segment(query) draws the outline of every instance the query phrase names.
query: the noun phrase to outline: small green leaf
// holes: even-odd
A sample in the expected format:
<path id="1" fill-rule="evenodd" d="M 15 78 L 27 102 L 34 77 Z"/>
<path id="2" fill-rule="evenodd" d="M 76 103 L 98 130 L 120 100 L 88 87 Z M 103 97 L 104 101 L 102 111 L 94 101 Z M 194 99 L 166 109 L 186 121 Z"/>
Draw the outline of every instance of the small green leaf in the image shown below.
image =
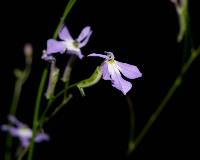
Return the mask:
<path id="1" fill-rule="evenodd" d="M 83 80 L 79 82 L 78 82 L 76 86 L 77 86 L 82 96 L 86 96 L 85 95 L 83 88 L 86 88 L 94 85 L 99 82 L 100 78 L 101 80 L 102 73 L 100 67 L 98 66 L 92 75 L 87 79 Z"/>

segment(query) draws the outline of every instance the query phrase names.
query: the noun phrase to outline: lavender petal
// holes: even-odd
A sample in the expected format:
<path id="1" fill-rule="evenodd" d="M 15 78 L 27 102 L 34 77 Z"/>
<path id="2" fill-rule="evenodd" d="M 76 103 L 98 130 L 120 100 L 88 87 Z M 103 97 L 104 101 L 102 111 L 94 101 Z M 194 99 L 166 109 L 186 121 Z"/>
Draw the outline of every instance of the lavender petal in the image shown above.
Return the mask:
<path id="1" fill-rule="evenodd" d="M 101 66 L 101 69 L 103 76 L 102 78 L 105 80 L 111 80 L 110 74 L 108 70 L 108 64 L 104 62 Z"/>
<path id="2" fill-rule="evenodd" d="M 9 132 L 9 134 L 10 134 L 15 137 L 18 136 L 18 128 L 13 127 L 9 125 L 2 125 L 1 128 L 2 131 Z"/>
<path id="3" fill-rule="evenodd" d="M 112 84 L 112 86 L 116 88 L 121 91 L 122 91 L 123 94 L 126 95 L 128 91 L 132 88 L 132 84 L 131 83 L 127 81 L 122 78 L 120 73 L 118 69 L 114 67 L 116 66 L 112 65 L 108 65 L 108 69 L 110 74 L 111 74 Z"/>
<path id="4" fill-rule="evenodd" d="M 8 116 L 8 121 L 13 124 L 17 126 L 18 127 L 24 126 L 24 124 L 19 121 L 15 116 L 11 115 Z"/>
<path id="5" fill-rule="evenodd" d="M 49 139 L 50 139 L 48 135 L 44 133 L 40 133 L 38 134 L 37 134 L 35 138 L 35 142 L 39 143 L 43 141 L 49 141 Z"/>
<path id="6" fill-rule="evenodd" d="M 66 46 L 64 42 L 62 41 L 57 41 L 53 39 L 49 39 L 47 42 L 47 52 L 46 50 L 47 54 L 58 53 L 56 52 L 64 53 L 66 49 Z"/>
<path id="7" fill-rule="evenodd" d="M 12 136 L 17 137 L 19 136 L 19 129 L 14 127 L 10 127 L 9 132 Z"/>
<path id="8" fill-rule="evenodd" d="M 91 32 L 91 27 L 90 26 L 86 26 L 85 29 L 84 27 L 77 39 L 78 42 L 80 42 L 84 40 L 84 39 L 88 37 L 88 34 L 90 37 L 92 30 Z"/>
<path id="9" fill-rule="evenodd" d="M 116 61 L 115 61 L 117 65 L 117 67 L 122 74 L 126 77 L 130 79 L 133 79 L 138 78 L 142 76 L 142 74 L 136 66 L 125 63 L 120 62 Z"/>
<path id="10" fill-rule="evenodd" d="M 59 33 L 59 38 L 62 40 L 66 40 L 64 41 L 68 40 L 72 40 L 72 38 L 67 27 L 64 25 L 63 25 Z"/>
<path id="11" fill-rule="evenodd" d="M 88 57 L 100 57 L 105 59 L 109 59 L 106 55 L 93 53 L 91 54 L 89 54 Z"/>
<path id="12" fill-rule="evenodd" d="M 84 40 L 79 42 L 79 47 L 81 48 L 85 46 L 88 42 L 92 33 L 92 31 L 90 31 L 87 36 Z"/>
<path id="13" fill-rule="evenodd" d="M 19 139 L 21 143 L 21 146 L 25 148 L 27 148 L 28 147 L 30 142 L 29 143 L 30 140 L 26 138 L 23 138 L 23 137 Z"/>

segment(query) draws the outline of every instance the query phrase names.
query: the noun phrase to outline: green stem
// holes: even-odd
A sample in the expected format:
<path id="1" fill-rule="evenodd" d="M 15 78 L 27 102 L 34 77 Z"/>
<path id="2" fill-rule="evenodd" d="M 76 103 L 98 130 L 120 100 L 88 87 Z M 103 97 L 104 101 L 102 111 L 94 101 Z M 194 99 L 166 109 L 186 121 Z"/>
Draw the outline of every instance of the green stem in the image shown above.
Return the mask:
<path id="1" fill-rule="evenodd" d="M 152 115 L 144 127 L 139 135 L 136 139 L 134 145 L 133 150 L 135 150 L 138 145 L 147 133 L 160 114 L 162 111 L 166 106 L 169 101 L 174 94 L 178 87 L 181 85 L 183 77 L 187 72 L 193 62 L 200 54 L 200 47 L 196 50 L 192 50 L 192 54 L 183 66 L 179 74 L 175 80 L 172 86 L 167 93 L 163 100 L 160 104 L 157 109 Z"/>
<path id="2" fill-rule="evenodd" d="M 44 119 L 46 120 L 42 122 L 45 123 L 55 116 L 68 102 L 72 99 L 72 95 L 70 94 L 69 96 L 64 99 L 60 105 L 58 105 L 51 115 L 46 119 Z"/>
<path id="3" fill-rule="evenodd" d="M 52 114 L 46 119 L 44 118 L 46 118 L 45 115 L 47 114 L 43 114 L 40 119 L 39 122 L 40 122 L 40 126 L 42 129 L 42 126 L 57 114 L 63 107 L 65 105 L 71 100 L 72 96 L 73 95 L 69 95 L 65 100 L 66 101 L 64 101 L 57 107 L 56 108 Z M 30 146 L 28 148 L 22 149 L 22 150 L 19 155 L 17 159 L 18 160 L 22 160 L 22 159 L 27 152 Z M 49 105 L 50 107 L 50 102 Z"/>
<path id="4" fill-rule="evenodd" d="M 27 148 L 23 148 L 18 157 L 17 160 L 22 160 L 22 159 L 28 150 L 28 146 Z"/>
<path id="5" fill-rule="evenodd" d="M 47 77 L 48 71 L 46 68 L 43 72 L 41 80 L 38 91 L 36 101 L 34 114 L 33 123 L 32 132 L 33 130 L 33 135 L 31 139 L 30 148 L 28 156 L 28 160 L 32 160 L 34 148 L 34 141 L 37 130 L 38 124 L 38 118 L 39 110 L 41 102 L 42 95 L 45 84 L 46 79 Z"/>
<path id="6" fill-rule="evenodd" d="M 53 37 L 55 40 L 58 36 L 58 32 L 59 34 L 60 29 L 62 26 L 68 14 L 72 8 L 76 1 L 77 0 L 70 0 L 67 5 L 61 18 L 59 24 L 58 24 L 56 29 L 53 35 Z M 48 111 L 50 107 L 53 102 L 51 98 L 48 102 L 48 104 L 46 108 L 45 109 L 45 110 L 42 115 L 40 120 L 43 121 L 45 117 L 45 116 Z M 54 98 L 53 99 L 54 101 Z"/>
<path id="7" fill-rule="evenodd" d="M 45 118 L 46 114 L 45 114 L 42 116 L 41 117 L 39 121 L 40 122 L 40 126 L 42 129 L 42 126 L 57 114 L 63 107 L 64 106 L 71 100 L 72 96 L 73 95 L 70 95 L 64 100 L 63 101 L 59 106 L 58 105 L 52 114 L 46 119 Z M 22 160 L 22 159 L 27 152 L 30 146 L 27 148 L 23 149 L 19 155 L 17 160 Z M 49 105 L 50 107 L 50 102 Z"/>
<path id="8" fill-rule="evenodd" d="M 7 135 L 6 138 L 6 144 L 5 148 L 6 146 L 5 156 L 5 160 L 11 160 L 11 153 L 12 143 L 12 139 L 11 135 Z"/>
<path id="9" fill-rule="evenodd" d="M 54 33 L 53 38 L 56 39 L 60 30 L 60 29 L 62 26 L 68 14 L 73 6 L 77 0 L 70 0 L 67 5 L 62 16 L 58 25 Z"/>
<path id="10" fill-rule="evenodd" d="M 41 116 L 39 122 L 40 127 L 42 128 L 43 126 L 44 120 L 45 122 L 45 117 L 52 103 L 52 99 L 51 98 L 48 102 L 47 106 Z"/>
<path id="11" fill-rule="evenodd" d="M 16 113 L 17 108 L 21 94 L 23 84 L 25 83 L 30 74 L 31 70 L 31 64 L 33 63 L 28 63 L 30 64 L 26 64 L 26 66 L 20 77 L 17 77 L 16 81 L 15 86 L 13 97 L 13 98 L 11 106 L 9 113 L 9 114 L 13 115 L 17 114 Z"/>
<path id="12" fill-rule="evenodd" d="M 69 86 L 67 86 L 69 87 L 62 90 L 54 96 L 54 97 L 51 102 L 53 103 L 56 99 L 66 92 L 66 90 L 68 90 L 74 87 L 76 87 L 79 82 L 73 84 Z"/>
<path id="13" fill-rule="evenodd" d="M 72 97 L 72 95 L 68 95 L 67 92 L 69 89 L 74 87 L 80 82 L 76 83 L 75 83 L 69 86 L 69 82 L 71 74 L 72 69 L 75 61 L 76 60 L 76 56 L 71 56 L 66 66 L 62 79 L 64 83 L 65 81 L 65 85 L 64 89 L 51 99 L 50 100 L 47 106 L 40 119 L 40 121 L 39 121 L 41 126 L 50 119 L 54 116 L 56 115 L 56 113 L 62 109 L 62 107 L 66 105 Z M 64 94 L 63 99 L 63 100 L 57 108 L 56 106 L 56 108 L 53 113 L 52 113 L 48 119 L 44 119 L 46 118 L 46 115 L 52 103 L 61 95 Z"/>
<path id="14" fill-rule="evenodd" d="M 20 97 L 23 84 L 23 82 L 21 78 L 17 78 L 15 85 L 14 94 L 13 93 L 13 98 L 11 106 L 9 113 L 9 115 L 13 115 L 13 117 L 16 113 L 17 108 L 19 101 Z M 8 134 L 6 137 L 6 141 L 5 145 L 6 149 L 5 154 L 5 160 L 11 160 L 11 153 L 12 143 L 12 139 L 11 135 Z"/>
<path id="15" fill-rule="evenodd" d="M 76 59 L 77 57 L 73 55 L 69 58 L 67 65 L 66 65 L 64 73 L 62 77 L 62 80 L 65 84 L 65 89 L 68 88 L 69 83 L 72 70 L 73 67 Z M 64 100 L 66 96 L 67 98 L 67 89 L 64 95 Z"/>
<path id="16" fill-rule="evenodd" d="M 79 82 L 72 84 L 69 86 L 67 86 L 69 87 L 62 90 L 58 93 L 51 99 L 51 103 L 48 105 L 51 105 L 54 101 L 68 90 L 74 87 L 76 87 Z"/>
<path id="17" fill-rule="evenodd" d="M 17 77 L 15 84 L 14 93 L 13 92 L 13 97 L 9 113 L 9 115 L 11 115 L 15 116 L 16 114 L 17 109 L 19 102 L 20 98 L 23 85 L 26 81 L 30 74 L 31 70 L 32 60 L 30 63 L 26 63 L 26 66 L 21 76 L 22 77 Z M 7 135 L 6 137 L 6 141 L 5 148 L 6 146 L 5 156 L 5 160 L 11 160 L 11 153 L 10 153 L 12 145 L 12 139 L 11 135 Z"/>
<path id="18" fill-rule="evenodd" d="M 183 41 L 184 45 L 183 49 L 182 64 L 183 66 L 185 62 L 185 60 L 186 60 L 189 47 L 188 44 L 189 46 L 188 41 L 189 39 L 188 38 L 190 37 L 189 33 L 189 29 L 187 26 L 186 29 Z M 187 17 L 185 17 L 186 21 L 188 20 Z M 187 25 L 188 27 L 188 22 Z"/>
<path id="19" fill-rule="evenodd" d="M 44 112 L 43 113 L 39 121 L 40 126 L 42 127 L 44 122 L 47 120 L 45 120 L 46 116 L 46 115 L 50 108 L 53 102 L 63 94 L 67 92 L 66 91 L 76 86 L 78 84 L 76 83 L 75 83 L 71 85 L 59 92 L 58 94 L 48 101 L 47 107 L 46 107 Z M 63 98 L 63 102 L 61 104 L 67 100 L 65 99 L 69 99 L 67 98 L 71 99 L 71 96 L 67 97 L 66 96 L 64 100 Z"/>
<path id="20" fill-rule="evenodd" d="M 129 110 L 129 112 L 130 116 L 129 114 L 130 122 L 130 128 L 128 147 L 127 154 L 129 155 L 132 151 L 134 147 L 135 133 L 134 135 L 135 125 L 135 116 L 133 108 L 133 103 L 130 97 L 130 96 L 127 95 L 126 98 L 128 104 Z"/>
<path id="21" fill-rule="evenodd" d="M 19 102 L 20 97 L 23 83 L 21 77 L 19 80 L 19 77 L 16 81 L 14 92 L 13 99 L 11 106 L 11 108 L 9 114 L 14 115 L 16 114 L 17 107 Z"/>
<path id="22" fill-rule="evenodd" d="M 186 8 L 184 12 L 185 12 L 184 15 L 186 16 L 184 16 L 186 23 L 186 29 L 184 37 L 184 45 L 183 54 L 182 65 L 184 65 L 185 61 L 187 58 L 187 53 L 191 51 L 188 49 L 193 48 L 193 41 L 192 37 L 191 28 L 190 18 L 188 13 L 188 9 Z"/>
<path id="23" fill-rule="evenodd" d="M 38 114 L 41 100 L 42 92 L 43 91 L 45 82 L 47 77 L 47 73 L 48 73 L 46 68 L 45 68 L 42 75 L 42 80 L 40 84 L 37 96 L 36 102 L 36 106 L 34 115 L 33 124 L 33 135 L 31 141 L 30 148 L 28 156 L 28 160 L 32 160 L 34 147 L 34 140 L 38 125 Z M 58 25 L 53 35 L 53 38 L 56 39 L 60 30 L 61 26 L 63 25 L 64 21 L 66 18 L 68 14 L 72 8 L 76 1 L 77 0 L 70 0 L 67 5 L 62 16 Z"/>
<path id="24" fill-rule="evenodd" d="M 76 1 L 77 0 L 70 0 L 67 5 L 61 18 L 59 24 L 58 24 L 56 29 L 53 35 L 53 38 L 56 39 L 60 30 L 60 29 L 62 26 L 68 14 L 72 8 Z M 45 109 L 45 110 L 42 115 L 40 119 L 41 124 L 43 123 L 45 116 L 49 109 L 55 98 L 54 97 L 52 101 L 52 99 L 49 100 L 46 108 Z M 73 55 L 70 59 L 70 63 L 72 61 L 74 61 Z"/>

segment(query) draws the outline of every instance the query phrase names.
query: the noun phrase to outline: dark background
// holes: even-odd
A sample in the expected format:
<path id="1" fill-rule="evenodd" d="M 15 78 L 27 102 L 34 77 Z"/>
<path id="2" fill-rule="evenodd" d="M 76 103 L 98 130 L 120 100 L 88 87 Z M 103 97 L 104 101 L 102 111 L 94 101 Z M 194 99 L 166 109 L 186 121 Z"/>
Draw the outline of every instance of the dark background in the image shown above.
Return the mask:
<path id="1" fill-rule="evenodd" d="M 123 62 L 136 65 L 143 74 L 143 77 L 132 81 L 133 83 L 133 89 L 127 94 L 132 98 L 135 115 L 135 134 L 138 135 L 145 123 L 157 107 L 168 90 L 179 71 L 183 61 L 182 49 L 182 44 L 177 44 L 176 39 L 178 28 L 178 21 L 175 9 L 173 5 L 169 0 L 119 1 L 98 0 L 94 1 L 84 0 L 78 0 L 65 21 L 73 37 L 76 38 L 84 26 L 89 25 L 93 28 L 93 34 L 87 46 L 82 49 L 85 55 L 95 52 L 100 53 L 106 50 L 114 52 L 117 60 Z M 51 137 L 51 141 L 37 145 L 34 158 L 38 160 L 47 159 L 76 159 L 80 158 L 95 159 L 99 158 L 106 159 L 128 159 L 126 155 L 127 145 L 129 133 L 129 111 L 125 96 L 111 86 L 109 81 L 105 81 L 101 80 L 98 84 L 90 88 L 85 89 L 86 97 L 82 98 L 77 90 L 72 91 L 77 97 L 53 119 L 45 126 L 45 131 L 49 133 Z M 0 82 L 1 101 L 0 108 L 0 117 L 1 123 L 5 123 L 11 101 L 15 78 L 13 77 L 13 68 L 23 68 L 23 45 L 27 42 L 33 43 L 34 53 L 33 70 L 29 79 L 24 86 L 17 116 L 21 121 L 25 122 L 31 126 L 36 93 L 42 71 L 47 64 L 40 59 L 42 52 L 46 47 L 46 43 L 47 39 L 51 38 L 67 3 L 67 0 L 47 1 L 37 1 L 30 0 L 26 1 L 9 1 L 1 5 L 1 56 L 0 71 L 1 75 Z M 196 156 L 198 148 L 198 142 L 199 114 L 198 110 L 199 104 L 199 96 L 198 92 L 200 88 L 199 81 L 199 57 L 191 67 L 188 73 L 184 78 L 183 85 L 178 89 L 176 93 L 141 143 L 129 159 L 147 159 L 151 158 L 160 159 L 167 158 L 192 157 Z M 87 78 L 93 71 L 97 64 L 101 63 L 100 59 L 91 59 L 78 60 L 75 66 L 72 76 L 72 82 Z M 199 6 L 195 0 L 190 3 L 190 8 L 192 32 L 195 48 L 200 44 L 200 25 L 198 24 Z M 4 150 L 3 146 L 5 134 L 0 133 L 0 159 L 2 159 Z M 58 63 L 61 67 L 67 62 L 68 56 L 58 57 Z"/>

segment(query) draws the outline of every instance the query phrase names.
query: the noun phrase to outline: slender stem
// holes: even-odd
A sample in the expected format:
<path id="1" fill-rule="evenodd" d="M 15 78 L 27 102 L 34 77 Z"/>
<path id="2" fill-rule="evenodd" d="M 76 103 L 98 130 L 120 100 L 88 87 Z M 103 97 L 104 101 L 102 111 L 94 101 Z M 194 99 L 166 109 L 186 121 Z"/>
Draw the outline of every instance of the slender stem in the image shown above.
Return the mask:
<path id="1" fill-rule="evenodd" d="M 151 127 L 162 111 L 166 106 L 169 101 L 174 94 L 178 87 L 181 85 L 183 77 L 187 72 L 193 62 L 200 54 L 200 47 L 196 50 L 192 50 L 192 54 L 183 66 L 179 74 L 175 80 L 172 86 L 167 93 L 163 100 L 160 104 L 156 110 L 152 115 L 142 130 L 138 137 L 137 137 L 135 141 L 133 150 L 135 150 L 138 145 L 147 133 Z"/>
<path id="2" fill-rule="evenodd" d="M 16 114 L 17 109 L 19 102 L 22 90 L 23 85 L 26 81 L 30 74 L 31 70 L 32 60 L 32 58 L 30 62 L 29 60 L 29 63 L 26 63 L 26 66 L 20 77 L 17 77 L 15 84 L 15 85 L 12 101 L 9 113 L 9 115 L 11 115 L 15 116 Z M 6 141 L 5 148 L 6 146 L 5 156 L 5 160 L 11 160 L 11 155 L 10 153 L 12 145 L 12 139 L 11 135 L 8 134 L 6 137 Z"/>
<path id="3" fill-rule="evenodd" d="M 57 114 L 62 108 L 64 106 L 71 100 L 72 96 L 73 95 L 69 95 L 65 100 L 66 101 L 64 101 L 57 107 L 56 108 L 52 114 L 46 119 L 45 120 L 45 115 L 47 114 L 43 114 L 40 119 L 40 121 L 39 119 L 40 125 L 41 129 L 44 124 L 45 123 L 47 122 Z M 22 159 L 27 152 L 30 146 L 28 147 L 23 149 L 20 153 L 17 159 L 18 160 L 22 160 Z M 50 106 L 50 103 L 49 104 Z"/>
<path id="4" fill-rule="evenodd" d="M 45 120 L 47 112 L 48 112 L 53 102 L 68 90 L 76 86 L 77 83 L 76 83 L 74 84 L 73 84 L 69 86 L 67 87 L 69 88 L 66 88 L 59 92 L 58 94 L 48 101 L 47 108 L 46 106 L 45 110 L 40 118 L 39 123 L 42 128 L 43 124 L 46 120 Z M 65 100 L 64 98 L 62 102 L 60 105 L 64 103 L 63 102 L 67 101 L 68 99 L 69 98 L 69 100 L 73 97 L 69 95 L 69 97 L 66 97 L 65 96 Z M 66 104 L 65 102 L 64 104 Z"/>
<path id="5" fill-rule="evenodd" d="M 55 40 L 58 36 L 59 31 L 63 24 L 65 19 L 66 19 L 66 18 L 68 14 L 72 8 L 76 1 L 77 0 L 70 0 L 66 6 L 66 7 L 62 16 L 58 25 L 57 26 L 57 27 L 53 35 L 53 37 Z M 42 115 L 40 119 L 41 121 L 39 122 L 42 122 L 44 120 L 45 116 L 49 109 L 55 98 L 54 97 L 52 101 L 52 99 L 49 100 L 46 108 L 45 109 L 45 110 Z"/>
<path id="6" fill-rule="evenodd" d="M 58 36 L 58 32 L 59 34 L 60 29 L 62 26 L 68 14 L 77 0 L 70 0 L 67 5 L 61 18 L 59 24 L 58 24 L 56 29 L 53 35 L 53 37 L 55 40 Z M 49 109 L 55 98 L 54 97 L 52 101 L 52 99 L 49 100 L 46 108 L 45 109 L 45 110 L 42 115 L 40 119 L 40 123 L 41 122 L 44 120 L 45 116 Z M 71 56 L 71 61 L 73 60 Z"/>
<path id="7" fill-rule="evenodd" d="M 56 39 L 60 30 L 60 29 L 62 26 L 68 14 L 73 6 L 77 0 L 70 0 L 67 5 L 62 16 L 58 25 L 54 33 L 53 38 Z"/>
<path id="8" fill-rule="evenodd" d="M 19 77 L 16 81 L 14 92 L 13 99 L 11 106 L 10 113 L 9 114 L 15 115 L 16 113 L 17 108 L 19 101 L 21 93 L 23 83 L 20 77 L 20 80 Z"/>
<path id="9" fill-rule="evenodd" d="M 45 120 L 45 117 L 52 103 L 52 99 L 51 98 L 48 102 L 47 106 L 41 116 L 39 120 L 40 127 L 42 128 L 43 124 Z"/>
<path id="10" fill-rule="evenodd" d="M 46 68 L 43 72 L 41 80 L 38 91 L 36 101 L 34 115 L 33 121 L 33 125 L 32 132 L 33 130 L 33 135 L 31 139 L 30 148 L 28 156 L 28 160 L 32 160 L 34 148 L 34 141 L 37 130 L 38 124 L 38 118 L 39 112 L 41 101 L 43 91 L 45 83 L 47 77 L 48 71 Z"/>
<path id="11" fill-rule="evenodd" d="M 6 138 L 6 144 L 5 148 L 6 146 L 5 157 L 4 156 L 5 160 L 11 160 L 11 156 L 10 152 L 11 154 L 12 143 L 12 139 L 11 135 L 7 135 Z"/>
<path id="12" fill-rule="evenodd" d="M 72 99 L 72 95 L 71 94 L 66 98 L 65 98 L 61 104 L 57 106 L 55 110 L 53 112 L 43 123 L 45 122 L 45 123 L 55 116 L 68 102 Z"/>
<path id="13" fill-rule="evenodd" d="M 16 114 L 16 112 L 19 101 L 21 94 L 23 84 L 25 83 L 30 74 L 31 70 L 31 64 L 33 63 L 28 63 L 30 64 L 26 64 L 26 66 L 20 77 L 17 77 L 16 81 L 15 86 L 13 97 L 12 104 L 11 102 L 11 107 L 9 113 L 9 114 L 14 115 Z"/>
<path id="14" fill-rule="evenodd" d="M 47 76 L 47 68 L 45 68 L 42 75 L 42 80 L 40 84 L 37 96 L 36 102 L 36 106 L 34 115 L 33 124 L 33 135 L 31 141 L 30 148 L 28 156 L 28 160 L 32 160 L 34 147 L 34 140 L 38 125 L 38 119 L 39 109 L 41 101 L 42 92 L 44 88 L 44 86 Z M 60 29 L 63 24 L 65 19 L 72 8 L 76 1 L 77 0 L 70 0 L 67 5 L 62 16 L 58 25 L 53 35 L 53 38 L 56 39 L 58 35 Z"/>
<path id="15" fill-rule="evenodd" d="M 183 65 L 184 65 L 186 58 L 187 60 L 187 55 L 189 46 L 187 45 L 189 45 L 188 42 L 189 39 L 188 38 L 190 37 L 189 33 L 190 35 L 189 29 L 187 26 L 186 29 L 185 34 L 183 38 L 184 38 L 183 41 L 184 44 L 183 49 L 182 64 Z M 185 18 L 187 22 L 189 17 L 187 18 L 188 17 L 185 17 Z M 188 23 L 185 24 L 188 26 Z"/>
<path id="16" fill-rule="evenodd" d="M 184 17 L 186 22 L 186 29 L 184 37 L 184 47 L 183 52 L 182 65 L 184 65 L 185 61 L 187 58 L 187 53 L 191 51 L 188 49 L 193 48 L 193 42 L 191 28 L 190 18 L 188 13 L 188 9 L 185 9 Z"/>
<path id="17" fill-rule="evenodd" d="M 14 92 L 13 99 L 10 110 L 9 115 L 15 115 L 16 113 L 17 108 L 19 101 L 21 93 L 23 82 L 21 78 L 17 78 L 15 85 L 15 86 Z M 12 139 L 11 135 L 7 135 L 6 138 L 6 143 L 5 145 L 6 149 L 5 156 L 5 160 L 11 160 L 11 155 L 10 153 L 12 145 Z"/>
<path id="18" fill-rule="evenodd" d="M 76 87 L 79 82 L 78 82 L 76 83 L 75 83 L 62 90 L 54 96 L 51 100 L 50 106 L 57 98 L 58 98 L 63 94 L 67 91 L 65 90 L 68 90 L 74 87 Z"/>
<path id="19" fill-rule="evenodd" d="M 127 154 L 130 154 L 132 151 L 134 146 L 135 134 L 134 135 L 135 127 L 135 116 L 133 107 L 133 103 L 130 97 L 130 96 L 127 95 L 126 98 L 128 104 L 129 110 L 129 112 L 130 116 L 129 114 L 130 122 L 130 128 L 128 147 Z"/>
<path id="20" fill-rule="evenodd" d="M 28 150 L 28 146 L 27 148 L 23 148 L 18 157 L 17 160 L 22 160 L 22 159 L 27 152 Z"/>
<path id="21" fill-rule="evenodd" d="M 64 106 L 71 100 L 72 96 L 73 95 L 69 95 L 65 100 L 66 101 L 64 101 L 58 106 L 56 108 L 52 114 L 46 119 L 44 118 L 46 118 L 45 115 L 47 114 L 45 114 L 41 117 L 39 121 L 40 122 L 40 126 L 42 129 L 42 126 L 46 123 L 58 113 L 63 107 Z M 23 149 L 19 155 L 17 160 L 22 160 L 22 159 L 27 152 L 30 146 L 28 147 Z"/>
<path id="22" fill-rule="evenodd" d="M 73 55 L 69 58 L 67 65 L 66 65 L 64 73 L 62 77 L 62 81 L 65 82 L 65 89 L 68 88 L 69 83 L 72 70 L 73 67 L 76 59 L 77 57 Z M 67 98 L 67 89 L 64 95 L 64 100 L 66 96 Z"/>

